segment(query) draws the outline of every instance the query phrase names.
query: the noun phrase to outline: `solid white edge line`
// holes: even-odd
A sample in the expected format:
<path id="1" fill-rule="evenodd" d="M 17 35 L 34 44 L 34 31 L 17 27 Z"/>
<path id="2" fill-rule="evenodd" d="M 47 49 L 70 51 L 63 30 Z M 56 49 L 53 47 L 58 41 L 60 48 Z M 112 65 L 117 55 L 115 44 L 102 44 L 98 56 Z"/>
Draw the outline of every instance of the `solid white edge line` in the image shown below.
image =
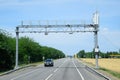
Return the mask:
<path id="1" fill-rule="evenodd" d="M 111 80 L 109 77 L 96 70 L 90 66 L 89 66 L 85 63 L 84 62 L 77 59 L 77 61 L 81 63 L 85 66 L 86 66 L 97 73 L 98 74 L 99 74 L 104 77 L 108 79 L 109 80 Z"/>
<path id="2" fill-rule="evenodd" d="M 73 60 L 73 63 L 77 71 L 82 79 L 83 80 L 85 80 L 81 73 L 75 64 Z"/>

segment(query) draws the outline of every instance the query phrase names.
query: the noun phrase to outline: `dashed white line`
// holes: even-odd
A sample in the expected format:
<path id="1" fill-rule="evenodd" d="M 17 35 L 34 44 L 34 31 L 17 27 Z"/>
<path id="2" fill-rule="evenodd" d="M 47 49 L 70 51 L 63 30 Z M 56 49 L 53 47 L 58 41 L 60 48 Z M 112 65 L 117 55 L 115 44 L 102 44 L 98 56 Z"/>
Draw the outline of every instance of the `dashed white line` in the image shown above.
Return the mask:
<path id="1" fill-rule="evenodd" d="M 48 80 L 53 74 L 51 74 L 44 80 Z"/>
<path id="2" fill-rule="evenodd" d="M 73 60 L 73 63 L 77 71 L 82 79 L 83 80 L 85 80 L 81 73 L 75 64 Z"/>
<path id="3" fill-rule="evenodd" d="M 57 72 L 59 68 L 58 68 L 53 72 Z"/>
<path id="4" fill-rule="evenodd" d="M 55 70 L 53 71 L 56 72 L 59 70 L 59 69 L 67 60 L 65 61 Z"/>
<path id="5" fill-rule="evenodd" d="M 58 68 L 53 71 L 54 73 L 58 71 L 61 66 L 67 61 L 69 60 L 67 60 L 63 62 Z M 54 74 L 50 74 L 45 80 L 46 80 L 50 79 L 53 75 Z"/>
<path id="6" fill-rule="evenodd" d="M 27 73 L 20 75 L 9 80 L 16 80 L 16 79 L 27 75 L 36 71 L 38 71 L 38 69 L 31 71 Z M 60 67 L 64 64 L 67 60 L 63 62 L 63 64 L 61 64 L 55 71 L 54 69 L 54 73 L 57 72 Z M 44 80 L 48 80 L 53 74 L 51 74 Z M 39 66 L 41 66 L 40 64 Z M 37 67 L 38 67 L 38 66 L 37 65 Z"/>
<path id="7" fill-rule="evenodd" d="M 38 71 L 38 69 L 31 71 L 27 73 L 20 75 L 9 80 L 14 80 L 23 76 L 27 75 L 36 71 Z"/>

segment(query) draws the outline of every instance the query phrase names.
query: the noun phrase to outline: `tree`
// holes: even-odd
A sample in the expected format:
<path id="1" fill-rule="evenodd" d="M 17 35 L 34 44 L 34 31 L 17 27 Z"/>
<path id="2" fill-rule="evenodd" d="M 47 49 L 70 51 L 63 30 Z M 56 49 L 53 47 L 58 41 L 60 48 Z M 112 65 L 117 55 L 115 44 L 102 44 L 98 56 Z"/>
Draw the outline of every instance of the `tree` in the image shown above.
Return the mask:
<path id="1" fill-rule="evenodd" d="M 19 56 L 18 61 L 19 59 L 19 64 L 28 64 L 30 62 L 35 62 L 42 61 L 43 57 L 43 55 L 46 59 L 49 58 L 56 59 L 65 57 L 65 54 L 61 51 L 57 49 L 50 47 L 38 45 L 40 44 L 34 41 L 34 40 L 30 38 L 25 36 L 26 37 L 23 37 L 19 38 L 19 54 L 18 54 Z M 6 70 L 13 69 L 15 65 L 15 54 L 16 50 L 15 52 L 16 48 L 16 39 L 12 37 L 8 34 L 8 32 L 1 30 L 0 31 L 0 71 L 4 71 Z"/>
<path id="2" fill-rule="evenodd" d="M 8 33 L 1 30 L 0 33 L 0 71 L 9 70 L 7 69 L 12 69 L 13 68 L 14 60 L 13 62 L 14 56 L 14 50 L 15 50 L 13 46 L 11 46 L 11 42 L 12 43 L 14 44 L 14 40 L 7 34 Z"/>
<path id="3" fill-rule="evenodd" d="M 85 58 L 85 52 L 86 51 L 82 50 L 78 52 L 77 55 L 77 56 L 81 58 Z"/>

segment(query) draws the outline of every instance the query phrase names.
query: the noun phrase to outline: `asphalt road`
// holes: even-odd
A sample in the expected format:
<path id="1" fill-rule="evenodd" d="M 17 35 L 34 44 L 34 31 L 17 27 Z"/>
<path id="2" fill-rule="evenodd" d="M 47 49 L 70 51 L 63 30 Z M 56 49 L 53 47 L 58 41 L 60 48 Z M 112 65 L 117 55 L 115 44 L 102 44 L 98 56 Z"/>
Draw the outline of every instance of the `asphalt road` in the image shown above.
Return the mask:
<path id="1" fill-rule="evenodd" d="M 27 68 L 19 70 L 3 76 L 0 76 L 0 80 L 105 80 L 104 78 L 94 72 L 89 70 L 89 69 L 86 68 L 86 66 L 77 60 L 72 58 L 73 59 L 67 58 L 63 58 L 65 59 L 61 59 L 54 61 L 54 67 L 44 67 L 44 65 L 42 64 L 38 66 L 32 67 Z"/>

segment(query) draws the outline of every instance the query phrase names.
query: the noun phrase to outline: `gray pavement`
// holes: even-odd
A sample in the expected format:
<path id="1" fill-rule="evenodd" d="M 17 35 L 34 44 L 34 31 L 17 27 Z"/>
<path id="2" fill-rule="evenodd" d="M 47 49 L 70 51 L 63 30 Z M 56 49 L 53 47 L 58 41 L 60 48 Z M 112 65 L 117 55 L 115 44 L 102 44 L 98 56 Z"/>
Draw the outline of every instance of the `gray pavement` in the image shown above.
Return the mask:
<path id="1" fill-rule="evenodd" d="M 55 60 L 54 63 L 55 61 L 54 67 L 44 67 L 44 65 L 42 64 L 38 66 L 35 66 L 26 68 L 13 72 L 12 73 L 1 76 L 0 75 L 0 80 L 105 80 L 104 78 L 94 72 L 87 69 L 85 65 L 77 60 L 72 58 L 73 59 L 67 58 L 62 58 L 64 59 Z"/>

